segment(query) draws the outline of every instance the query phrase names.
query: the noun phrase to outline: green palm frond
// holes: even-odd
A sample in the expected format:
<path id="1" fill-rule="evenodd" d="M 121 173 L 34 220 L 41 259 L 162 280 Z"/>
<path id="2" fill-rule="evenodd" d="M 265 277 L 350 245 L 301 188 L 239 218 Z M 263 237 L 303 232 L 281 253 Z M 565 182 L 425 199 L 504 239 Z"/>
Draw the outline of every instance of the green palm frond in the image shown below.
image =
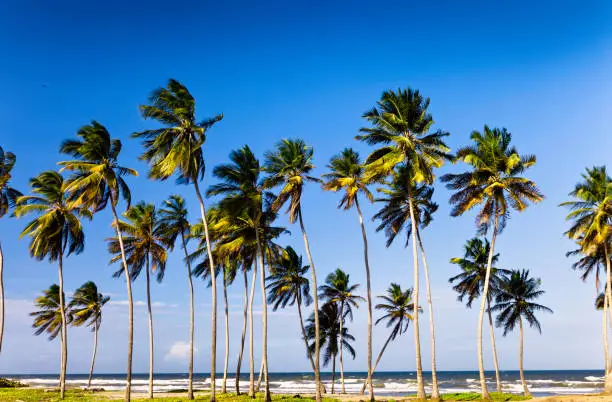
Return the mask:
<path id="1" fill-rule="evenodd" d="M 59 286 L 53 283 L 50 288 L 44 291 L 42 296 L 37 297 L 34 304 L 40 310 L 29 313 L 32 318 L 34 319 L 33 326 L 36 330 L 34 335 L 40 335 L 44 333 L 48 334 L 49 340 L 53 340 L 61 333 L 62 325 L 62 320 L 60 304 L 60 295 Z M 66 319 L 67 323 L 71 323 L 73 316 L 66 310 Z M 66 300 L 65 295 L 63 295 L 63 300 Z"/>
<path id="2" fill-rule="evenodd" d="M 102 321 L 102 308 L 111 298 L 98 292 L 98 288 L 94 282 L 88 281 L 75 291 L 71 300 L 68 305 L 68 309 L 73 319 L 72 325 L 76 326 L 80 326 L 84 325 L 92 327 L 92 331 L 100 329 Z"/>

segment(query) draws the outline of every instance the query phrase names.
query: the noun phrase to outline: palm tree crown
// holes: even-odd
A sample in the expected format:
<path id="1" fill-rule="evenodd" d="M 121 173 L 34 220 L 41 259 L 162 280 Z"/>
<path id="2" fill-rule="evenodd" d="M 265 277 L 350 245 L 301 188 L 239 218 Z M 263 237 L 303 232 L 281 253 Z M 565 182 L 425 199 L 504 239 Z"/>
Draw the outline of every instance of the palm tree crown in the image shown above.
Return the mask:
<path id="1" fill-rule="evenodd" d="M 344 194 L 340 201 L 338 208 L 342 207 L 346 210 L 350 209 L 355 203 L 360 192 L 364 194 L 369 201 L 373 202 L 373 196 L 367 187 L 368 183 L 364 176 L 365 170 L 360 160 L 359 154 L 351 148 L 345 148 L 340 154 L 333 157 L 328 166 L 330 172 L 323 175 L 323 182 L 322 186 L 324 190 L 337 192 L 336 191 L 344 190 Z"/>
<path id="2" fill-rule="evenodd" d="M 59 286 L 53 283 L 50 288 L 44 291 L 42 296 L 37 297 L 35 301 L 36 307 L 40 309 L 29 314 L 34 318 L 33 328 L 36 328 L 35 335 L 40 335 L 44 333 L 49 333 L 49 340 L 53 340 L 61 333 L 62 325 L 62 319 L 60 305 L 60 295 Z M 72 321 L 72 316 L 68 313 L 66 317 L 67 322 Z M 63 298 L 65 301 L 65 294 Z"/>
<path id="3" fill-rule="evenodd" d="M 22 195 L 19 191 L 10 186 L 11 172 L 16 162 L 16 158 L 14 154 L 10 152 L 5 152 L 0 145 L 0 218 L 4 216 L 8 211 L 10 207 L 14 206 L 17 198 Z"/>
<path id="4" fill-rule="evenodd" d="M 319 312 L 320 340 L 320 347 L 323 352 L 323 366 L 327 366 L 332 359 L 339 353 L 340 347 L 339 343 L 340 335 L 340 314 L 338 305 L 333 303 L 325 303 Z M 348 351 L 352 358 L 354 359 L 356 355 L 355 351 L 351 344 L 355 339 L 348 331 L 347 327 L 342 327 L 342 345 L 343 349 Z M 311 314 L 306 327 L 307 335 L 308 339 L 314 340 L 316 332 L 314 320 L 314 314 Z M 314 353 L 315 349 L 315 345 L 313 341 L 310 346 L 310 353 Z"/>
<path id="5" fill-rule="evenodd" d="M 98 288 L 94 282 L 88 281 L 76 290 L 68 306 L 73 318 L 72 324 L 76 326 L 86 325 L 92 327 L 92 331 L 100 328 L 102 321 L 102 308 L 111 298 L 98 292 Z"/>
<path id="6" fill-rule="evenodd" d="M 268 293 L 268 303 L 273 304 L 273 310 L 276 311 L 279 307 L 284 308 L 288 305 L 293 306 L 295 302 L 302 303 L 307 306 L 312 303 L 309 280 L 305 276 L 310 269 L 309 265 L 303 265 L 302 257 L 298 255 L 292 247 L 287 246 L 279 259 L 275 259 L 271 269 L 271 274 L 266 278 Z"/>
<path id="7" fill-rule="evenodd" d="M 188 219 L 188 213 L 184 199 L 179 195 L 171 195 L 168 200 L 164 201 L 162 207 L 159 211 L 158 215 L 160 232 L 159 236 L 165 238 L 165 243 L 172 251 L 178 237 L 182 235 L 186 240 L 188 239 L 191 226 Z"/>
<path id="8" fill-rule="evenodd" d="M 386 321 L 386 328 L 393 327 L 392 333 L 390 339 L 393 340 L 399 335 L 407 331 L 410 322 L 413 318 L 414 308 L 414 303 L 412 299 L 412 289 L 406 289 L 404 292 L 398 284 L 392 283 L 387 290 L 387 294 L 382 296 L 378 296 L 383 302 L 376 305 L 375 309 L 383 311 L 384 314 L 376 321 L 376 326 L 381 322 Z"/>
<path id="9" fill-rule="evenodd" d="M 358 302 L 365 299 L 353 293 L 359 288 L 359 284 L 350 285 L 350 275 L 338 268 L 326 277 L 325 284 L 319 287 L 319 296 L 328 303 L 337 304 L 342 311 L 342 319 L 348 316 L 352 321 L 353 317 L 353 312 L 352 308 L 358 308 Z"/>

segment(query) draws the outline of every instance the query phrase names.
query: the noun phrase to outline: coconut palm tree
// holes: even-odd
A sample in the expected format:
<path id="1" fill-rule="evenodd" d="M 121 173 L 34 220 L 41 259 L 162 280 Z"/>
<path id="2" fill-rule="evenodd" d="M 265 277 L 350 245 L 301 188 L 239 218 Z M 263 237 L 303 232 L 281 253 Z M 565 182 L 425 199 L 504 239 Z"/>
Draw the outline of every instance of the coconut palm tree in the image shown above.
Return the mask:
<path id="1" fill-rule="evenodd" d="M 184 258 L 187 269 L 187 275 L 189 287 L 190 303 L 190 342 L 189 363 L 188 386 L 188 399 L 193 400 L 193 370 L 194 348 L 194 290 L 193 286 L 191 262 L 188 256 L 187 244 L 191 227 L 188 218 L 188 213 L 184 199 L 179 195 L 171 195 L 168 199 L 163 202 L 162 207 L 159 211 L 159 223 L 164 236 L 167 240 L 168 247 L 173 250 L 178 238 L 184 253 Z"/>
<path id="2" fill-rule="evenodd" d="M 390 90 L 384 92 L 374 108 L 362 115 L 370 125 L 361 129 L 362 135 L 355 137 L 371 145 L 382 146 L 369 155 L 366 161 L 366 177 L 371 178 L 384 177 L 392 173 L 397 165 L 404 164 L 411 167 L 408 187 L 421 183 L 431 184 L 434 179 L 433 169 L 442 165 L 446 159 L 450 159 L 449 150 L 443 140 L 449 133 L 441 131 L 429 132 L 434 121 L 428 110 L 430 99 L 422 96 L 419 91 L 409 89 L 395 91 Z M 414 318 L 415 350 L 417 378 L 417 400 L 426 400 L 422 370 L 418 314 Z M 414 301 L 416 310 L 419 297 L 417 236 L 413 236 Z M 434 352 L 432 356 L 432 399 L 439 399 Z M 415 219 L 413 194 L 408 197 L 411 218 L 412 232 L 418 233 L 417 223 Z"/>
<path id="3" fill-rule="evenodd" d="M 319 338 L 323 353 L 323 366 L 327 367 L 331 360 L 332 364 L 331 394 L 334 394 L 336 363 L 336 359 L 341 349 L 346 349 L 354 360 L 356 355 L 354 349 L 351 344 L 355 339 L 348 331 L 346 327 L 341 328 L 341 317 L 338 305 L 334 303 L 325 303 L 319 313 L 320 321 L 319 325 L 320 331 Z M 316 346 L 314 341 L 316 338 L 316 326 L 314 320 L 314 312 L 308 320 L 306 328 L 308 339 L 313 341 L 309 347 L 312 354 Z"/>
<path id="4" fill-rule="evenodd" d="M 320 292 L 319 297 L 328 303 L 337 304 L 339 307 L 339 343 L 343 344 L 343 336 L 344 320 L 347 316 L 352 322 L 353 316 L 353 307 L 358 309 L 358 302 L 366 299 L 353 293 L 359 288 L 359 284 L 350 285 L 350 275 L 338 268 L 326 277 L 325 284 L 318 288 Z M 345 393 L 343 358 L 342 347 L 339 351 L 339 356 L 341 380 L 341 393 Z"/>
<path id="5" fill-rule="evenodd" d="M 375 370 L 382 357 L 389 343 L 408 330 L 409 323 L 413 320 L 414 306 L 412 299 L 412 289 L 410 288 L 403 291 L 399 285 L 395 283 L 391 283 L 386 295 L 378 296 L 384 302 L 376 305 L 376 310 L 381 310 L 385 313 L 376 321 L 376 325 L 382 322 L 386 322 L 386 328 L 392 327 L 391 333 L 383 345 L 377 357 L 373 370 Z M 367 379 L 361 390 L 362 395 L 366 389 Z M 422 310 L 419 307 L 419 312 Z"/>
<path id="6" fill-rule="evenodd" d="M 540 289 L 541 283 L 540 278 L 529 277 L 529 270 L 513 270 L 509 277 L 502 281 L 495 298 L 495 304 L 491 309 L 499 313 L 496 319 L 496 325 L 504 329 L 503 333 L 504 337 L 518 325 L 519 327 L 519 366 L 520 376 L 524 391 L 525 396 L 531 396 L 524 377 L 523 366 L 523 317 L 527 322 L 541 334 L 541 326 L 536 316 L 536 312 L 553 312 L 550 308 L 533 302 L 546 292 Z"/>
<path id="7" fill-rule="evenodd" d="M 441 177 L 442 181 L 448 183 L 447 188 L 456 191 L 450 198 L 450 202 L 453 206 L 450 216 L 458 216 L 478 206 L 482 206 L 477 214 L 476 221 L 480 234 L 485 235 L 492 226 L 491 246 L 487 262 L 487 270 L 482 295 L 478 323 L 478 357 L 482 398 L 491 399 L 486 384 L 482 351 L 482 324 L 488 296 L 492 263 L 497 235 L 501 233 L 512 210 L 522 212 L 532 203 L 540 202 L 544 197 L 533 181 L 520 175 L 536 163 L 535 155 L 520 155 L 516 149 L 510 146 L 511 134 L 505 129 L 491 129 L 485 125 L 483 132 L 474 131 L 471 135 L 473 145 L 458 149 L 456 157 L 471 166 L 472 170 L 457 174 L 447 174 Z"/>
<path id="8" fill-rule="evenodd" d="M 72 316 L 66 308 L 65 303 L 62 307 L 60 299 L 65 301 L 65 293 L 60 298 L 60 287 L 56 284 L 52 284 L 49 289 L 43 291 L 43 295 L 36 298 L 34 304 L 40 310 L 32 312 L 29 315 L 33 317 L 34 321 L 32 327 L 36 328 L 35 335 L 40 335 L 44 333 L 49 334 L 49 340 L 53 340 L 62 332 L 64 316 L 69 324 L 72 320 Z"/>
<path id="9" fill-rule="evenodd" d="M 467 298 L 466 307 L 471 308 L 473 301 L 480 297 L 483 288 L 486 275 L 486 269 L 490 246 L 489 242 L 485 237 L 484 241 L 477 237 L 467 241 L 464 247 L 464 258 L 457 257 L 451 258 L 450 262 L 459 266 L 461 272 L 457 275 L 450 278 L 448 282 L 456 284 L 452 287 L 458 294 L 458 301 L 463 302 L 464 298 Z M 498 268 L 492 266 L 490 277 L 490 290 L 488 293 L 487 305 L 486 307 L 489 321 L 491 342 L 493 354 L 497 388 L 497 392 L 501 393 L 503 392 L 501 383 L 491 309 L 491 301 L 499 288 L 500 284 L 505 277 L 510 274 L 509 270 Z M 499 258 L 499 253 L 493 255 L 492 260 L 492 265 L 496 264 Z"/>
<path id="10" fill-rule="evenodd" d="M 192 184 L 200 205 L 200 210 L 207 247 L 207 252 L 211 256 L 211 246 L 206 218 L 206 207 L 199 186 L 199 181 L 203 179 L 205 168 L 203 149 L 206 138 L 206 133 L 214 124 L 222 119 L 224 115 L 218 115 L 200 122 L 196 121 L 195 100 L 186 87 L 174 79 L 169 79 L 167 87 L 154 90 L 149 97 L 149 105 L 141 105 L 141 113 L 145 119 L 152 119 L 160 123 L 164 127 L 135 133 L 133 137 L 142 139 L 145 150 L 141 158 L 150 164 L 149 178 L 160 180 L 166 180 L 176 173 L 178 177 L 177 182 L 181 184 Z M 216 279 L 213 274 L 212 280 L 211 371 L 211 401 L 215 400 L 216 357 L 217 309 Z M 214 265 L 214 257 L 209 259 L 211 270 Z"/>
<path id="11" fill-rule="evenodd" d="M 30 180 L 32 195 L 20 196 L 16 201 L 15 216 L 20 217 L 34 213 L 35 218 L 29 222 L 19 237 L 30 236 L 30 255 L 37 260 L 47 259 L 51 262 L 58 262 L 59 290 L 59 302 L 62 328 L 61 332 L 62 350 L 60 378 L 60 393 L 63 400 L 65 393 L 65 380 L 67 361 L 67 321 L 65 308 L 63 277 L 63 266 L 64 258 L 72 254 L 80 254 L 84 249 L 85 238 L 82 225 L 79 218 L 91 219 L 91 213 L 79 204 L 75 204 L 68 201 L 69 194 L 66 189 L 66 183 L 61 175 L 54 171 L 47 171 Z"/>
<path id="12" fill-rule="evenodd" d="M 73 320 L 71 324 L 74 326 L 80 326 L 85 325 L 91 327 L 94 334 L 94 344 L 91 364 L 87 387 L 90 388 L 94 369 L 98 340 L 98 332 L 102 323 L 102 308 L 111 298 L 98 292 L 98 288 L 94 282 L 88 281 L 75 291 L 68 307 Z"/>
<path id="13" fill-rule="evenodd" d="M 119 165 L 118 160 L 122 145 L 120 140 L 111 138 L 107 129 L 94 120 L 90 125 L 83 126 L 77 133 L 79 140 L 67 140 L 62 143 L 60 151 L 76 158 L 75 160 L 59 162 L 62 169 L 73 172 L 66 190 L 71 193 L 71 202 L 77 205 L 82 205 L 94 213 L 104 209 L 110 204 L 113 217 L 113 226 L 116 231 L 121 251 L 121 258 L 126 281 L 128 304 L 128 345 L 126 379 L 125 400 L 130 401 L 131 393 L 132 356 L 133 346 L 133 301 L 127 263 L 123 246 L 123 242 L 119 228 L 119 219 L 117 213 L 117 206 L 120 198 L 125 199 L 128 209 L 131 201 L 130 190 L 123 176 L 138 176 L 137 172 L 132 169 Z"/>
<path id="14" fill-rule="evenodd" d="M 319 307 L 317 293 L 316 269 L 313 261 L 308 238 L 303 220 L 301 199 L 304 185 L 308 182 L 320 182 L 317 178 L 309 175 L 315 167 L 312 162 L 313 154 L 313 149 L 299 139 L 283 139 L 277 146 L 275 152 L 268 152 L 264 155 L 266 160 L 264 169 L 269 175 L 264 184 L 268 188 L 282 186 L 281 191 L 271 205 L 272 212 L 276 212 L 288 202 L 287 214 L 291 223 L 299 222 L 312 275 L 313 302 L 314 312 L 313 320 L 315 327 L 314 338 L 314 358 L 316 391 L 315 396 L 316 402 L 321 402 L 320 358 L 319 319 Z"/>
<path id="15" fill-rule="evenodd" d="M 10 181 L 12 177 L 11 172 L 16 162 L 16 158 L 14 154 L 5 150 L 0 146 L 0 219 L 9 212 L 10 208 L 14 207 L 17 197 L 22 195 L 20 192 L 12 187 Z M 2 345 L 4 326 L 5 305 L 4 300 L 3 270 L 4 266 L 4 261 L 2 247 L 0 241 L 0 353 L 2 349 Z"/>
<path id="16" fill-rule="evenodd" d="M 141 202 L 127 209 L 124 214 L 125 220 L 119 222 L 119 228 L 121 233 L 128 264 L 130 268 L 130 281 L 136 280 L 144 268 L 145 272 L 149 335 L 149 398 L 153 398 L 154 349 L 153 334 L 153 321 L 150 282 L 150 273 L 155 274 L 158 282 L 163 280 L 167 258 L 167 250 L 171 245 L 169 239 L 166 235 L 165 229 L 161 224 L 156 209 L 154 205 Z M 121 249 L 118 238 L 107 239 L 109 243 L 109 251 L 113 256 L 110 263 L 115 263 L 122 258 Z M 120 277 L 124 272 L 120 268 L 113 277 Z"/>
<path id="17" fill-rule="evenodd" d="M 347 210 L 354 206 L 356 207 L 360 225 L 364 247 L 364 258 L 366 274 L 366 283 L 368 314 L 367 364 L 370 400 L 374 401 L 374 389 L 370 381 L 372 369 L 372 327 L 373 323 L 372 312 L 372 302 L 370 268 L 368 254 L 368 246 L 367 239 L 363 217 L 359 203 L 358 194 L 362 193 L 368 201 L 373 202 L 373 196 L 367 187 L 368 183 L 365 179 L 365 170 L 361 161 L 358 153 L 351 148 L 345 148 L 340 154 L 332 157 L 328 166 L 329 172 L 323 175 L 323 190 L 338 192 L 344 189 L 344 192 L 338 207 Z"/>

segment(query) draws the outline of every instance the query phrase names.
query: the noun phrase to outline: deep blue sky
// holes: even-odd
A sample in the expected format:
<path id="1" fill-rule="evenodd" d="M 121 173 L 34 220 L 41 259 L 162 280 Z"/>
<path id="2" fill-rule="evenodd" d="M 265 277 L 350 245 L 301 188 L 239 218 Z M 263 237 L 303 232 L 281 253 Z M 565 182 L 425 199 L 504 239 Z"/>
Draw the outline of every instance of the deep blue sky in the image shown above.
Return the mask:
<path id="1" fill-rule="evenodd" d="M 373 106 L 384 89 L 412 86 L 430 97 L 436 127 L 452 132 L 447 142 L 454 149 L 467 143 L 470 131 L 486 125 L 508 127 L 520 152 L 537 154 L 539 163 L 528 172 L 547 197 L 543 203 L 513 217 L 498 242 L 501 267 L 529 269 L 541 279 L 547 292 L 541 301 L 555 310 L 554 316 L 542 316 L 543 335 L 526 332 L 526 369 L 600 368 L 603 364 L 600 315 L 593 311 L 594 283 L 582 284 L 564 255 L 573 245 L 562 237 L 565 211 L 558 208 L 585 167 L 610 162 L 612 78 L 612 6 L 606 2 L 432 2 L 413 4 L 406 2 L 225 2 L 139 2 L 25 1 L 11 0 L 0 3 L 0 145 L 18 155 L 13 185 L 26 192 L 28 179 L 44 170 L 57 168 L 59 142 L 74 136 L 79 127 L 96 118 L 125 143 L 121 162 L 140 170 L 141 176 L 130 181 L 134 199 L 158 203 L 175 191 L 187 196 L 193 217 L 198 212 L 191 188 L 151 182 L 146 177 L 146 166 L 136 159 L 142 148 L 129 135 L 148 126 L 137 111 L 151 91 L 173 77 L 186 84 L 196 98 L 199 118 L 223 112 L 226 117 L 210 131 L 205 151 L 208 167 L 226 161 L 229 151 L 247 143 L 261 156 L 283 137 L 301 137 L 315 147 L 316 174 L 322 174 L 330 157 L 350 145 L 365 155 L 371 150 L 352 139 L 364 122 L 360 114 Z M 16 240 L 26 221 L 6 218 L 0 222 L 0 237 L 5 253 L 5 284 L 8 301 L 5 341 L 0 362 L 0 372 L 57 372 L 59 343 L 33 336 L 29 315 L 34 297 L 57 280 L 57 267 L 28 258 L 28 240 Z M 457 271 L 448 260 L 461 255 L 464 242 L 475 234 L 472 216 L 450 219 L 447 201 L 450 193 L 437 182 L 435 199 L 442 206 L 423 238 L 430 258 L 440 369 L 476 369 L 476 312 L 458 304 L 446 280 Z M 126 316 L 124 283 L 112 278 L 104 238 L 112 235 L 109 212 L 102 212 L 87 227 L 87 248 L 82 255 L 67 259 L 65 272 L 68 292 L 92 279 L 117 303 L 106 308 L 97 368 L 101 372 L 121 372 L 125 365 Z M 356 213 L 336 210 L 339 197 L 309 185 L 304 196 L 304 215 L 320 280 L 338 266 L 348 271 L 355 282 L 365 283 Z M 157 367 L 158 371 L 186 371 L 186 361 L 180 357 L 181 343 L 188 340 L 187 284 L 180 256 L 172 256 L 163 285 L 154 285 Z M 368 220 L 375 294 L 382 294 L 391 281 L 412 287 L 412 258 L 400 242 L 388 249 L 370 221 L 378 205 L 364 207 Z M 270 315 L 270 371 L 308 370 L 295 311 L 291 308 Z M 210 290 L 197 283 L 197 371 L 209 370 Z M 86 372 L 89 362 L 92 335 L 83 328 L 69 331 L 69 372 Z M 414 369 L 412 331 L 391 346 L 379 369 L 386 370 Z M 143 307 L 136 308 L 135 372 L 147 370 L 146 316 Z M 230 290 L 232 346 L 230 367 L 234 367 L 241 324 L 241 284 Z M 365 370 L 365 312 L 362 308 L 350 328 L 357 338 L 358 359 L 346 362 L 346 370 Z M 516 335 L 498 336 L 501 368 L 517 368 Z M 429 368 L 427 314 L 422 319 L 424 366 Z M 304 250 L 298 228 L 287 225 L 294 235 L 281 241 Z M 388 335 L 383 326 L 375 330 L 375 353 Z M 135 299 L 144 301 L 144 281 L 135 283 Z M 461 165 L 444 167 L 439 173 L 464 169 Z M 224 344 L 219 343 L 220 369 Z M 493 363 L 487 351 L 487 367 Z"/>

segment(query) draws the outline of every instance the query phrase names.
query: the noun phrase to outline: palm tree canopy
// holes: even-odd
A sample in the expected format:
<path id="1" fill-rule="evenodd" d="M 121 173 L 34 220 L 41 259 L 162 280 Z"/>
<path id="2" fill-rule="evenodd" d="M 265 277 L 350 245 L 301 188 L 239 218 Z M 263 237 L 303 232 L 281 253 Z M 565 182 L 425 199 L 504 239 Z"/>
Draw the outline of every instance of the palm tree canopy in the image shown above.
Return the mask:
<path id="1" fill-rule="evenodd" d="M 327 276 L 324 284 L 319 287 L 319 297 L 329 303 L 343 305 L 344 309 L 342 318 L 348 317 L 351 321 L 353 318 L 353 307 L 358 308 L 358 302 L 366 299 L 353 293 L 359 288 L 359 284 L 350 284 L 350 275 L 341 269 L 338 268 Z"/>
<path id="2" fill-rule="evenodd" d="M 157 282 L 161 282 L 164 276 L 167 258 L 167 250 L 171 244 L 169 239 L 165 234 L 165 229 L 161 224 L 154 205 L 141 202 L 129 208 L 123 215 L 126 219 L 119 221 L 119 228 L 122 235 L 126 258 L 130 271 L 130 279 L 136 279 L 149 260 L 151 272 L 156 273 Z M 111 264 L 121 260 L 121 251 L 118 237 L 107 239 L 109 251 L 112 255 Z M 123 274 L 124 270 L 120 269 L 112 276 L 119 277 Z"/>
<path id="3" fill-rule="evenodd" d="M 411 170 L 406 165 L 402 164 L 397 167 L 393 173 L 392 181 L 388 183 L 386 188 L 377 189 L 385 196 L 374 200 L 385 204 L 380 211 L 375 214 L 372 219 L 381 221 L 375 231 L 380 231 L 384 229 L 385 235 L 387 239 L 386 246 L 388 247 L 392 244 L 396 237 L 402 230 L 406 229 L 406 241 L 405 245 L 408 246 L 412 230 L 412 226 L 410 220 L 410 207 L 409 202 L 412 197 L 413 209 L 417 227 L 425 228 L 430 224 L 433 219 L 433 214 L 438 210 L 438 204 L 432 201 L 432 197 L 434 191 L 433 187 L 423 184 L 415 184 L 410 178 L 412 175 Z"/>
<path id="4" fill-rule="evenodd" d="M 483 132 L 473 131 L 471 135 L 474 144 L 457 150 L 456 158 L 472 166 L 473 170 L 458 174 L 447 174 L 441 177 L 442 181 L 447 183 L 447 188 L 456 191 L 450 198 L 450 202 L 453 206 L 451 216 L 458 216 L 482 204 L 481 208 L 476 217 L 476 224 L 479 228 L 481 234 L 486 233 L 492 222 L 498 217 L 498 232 L 503 230 L 511 209 L 521 212 L 531 203 L 535 203 L 543 200 L 543 195 L 532 180 L 519 176 L 536 163 L 536 155 L 519 155 L 516 149 L 510 146 L 511 135 L 506 129 L 490 128 L 485 125 Z"/>
<path id="5" fill-rule="evenodd" d="M 102 321 L 102 308 L 111 298 L 98 292 L 97 286 L 93 281 L 88 281 L 76 290 L 68 306 L 68 308 L 73 318 L 72 325 L 76 326 L 80 326 L 84 325 L 92 327 L 92 331 L 100 328 Z"/>
<path id="6" fill-rule="evenodd" d="M 598 294 L 595 300 L 595 306 L 596 310 L 603 310 L 604 306 L 605 294 L 606 293 L 602 292 Z"/>
<path id="7" fill-rule="evenodd" d="M 374 108 L 362 115 L 370 123 L 370 127 L 365 127 L 359 130 L 364 134 L 355 137 L 371 145 L 383 146 L 371 153 L 366 160 L 367 177 L 374 178 L 387 175 L 400 163 L 407 163 L 413 166 L 411 181 L 418 183 L 423 182 L 431 184 L 434 179 L 433 168 L 441 166 L 445 160 L 450 160 L 449 149 L 442 139 L 450 134 L 440 130 L 433 132 L 429 131 L 434 122 L 432 116 L 427 112 L 431 100 L 422 96 L 419 91 L 408 89 L 389 90 L 384 92 Z"/>
<path id="8" fill-rule="evenodd" d="M 609 240 L 608 242 L 601 243 L 591 247 L 587 250 L 585 250 L 581 247 L 575 250 L 570 251 L 566 253 L 566 257 L 579 256 L 580 258 L 571 265 L 574 270 L 582 271 L 581 280 L 586 281 L 593 272 L 595 275 L 595 284 L 596 288 L 599 288 L 600 278 L 600 270 L 604 269 L 606 265 L 606 253 L 604 248 L 607 244 L 608 250 L 612 248 Z M 612 263 L 612 253 L 608 253 L 608 258 Z M 577 243 L 581 243 L 580 238 Z"/>
<path id="9" fill-rule="evenodd" d="M 191 227 L 188 218 L 188 213 L 184 199 L 179 195 L 171 195 L 168 199 L 163 202 L 162 207 L 159 211 L 158 215 L 161 235 L 166 238 L 169 249 L 173 249 L 177 239 L 181 234 L 187 242 Z"/>
<path id="10" fill-rule="evenodd" d="M 68 202 L 67 184 L 59 173 L 52 171 L 47 171 L 30 180 L 32 195 L 20 196 L 16 202 L 15 215 L 19 217 L 30 214 L 36 214 L 35 218 L 27 224 L 19 237 L 29 236 L 31 240 L 29 250 L 31 256 L 39 260 L 47 258 L 51 261 L 56 261 L 60 255 L 80 254 L 84 249 L 85 236 L 79 217 L 91 219 L 91 213 L 80 205 Z"/>
<path id="11" fill-rule="evenodd" d="M 11 172 L 16 162 L 16 158 L 14 154 L 10 152 L 5 152 L 3 148 L 0 145 L 0 218 L 4 216 L 9 210 L 9 208 L 14 207 L 17 198 L 22 195 L 19 191 L 11 187 L 10 182 L 12 177 Z"/>
<path id="12" fill-rule="evenodd" d="M 467 241 L 464 247 L 464 258 L 457 257 L 451 258 L 450 262 L 459 266 L 461 272 L 457 275 L 450 278 L 449 283 L 455 283 L 452 289 L 459 293 L 458 299 L 461 303 L 467 297 L 466 307 L 471 307 L 473 301 L 479 298 L 484 287 L 488 258 L 490 251 L 490 244 L 487 238 L 482 239 L 477 237 Z M 494 267 L 499 258 L 499 253 L 495 253 L 492 258 L 492 264 L 490 274 L 490 286 L 489 295 L 494 296 L 499 288 L 505 277 L 511 274 L 510 270 Z"/>
<path id="13" fill-rule="evenodd" d="M 387 294 L 382 296 L 378 296 L 383 302 L 374 306 L 378 310 L 382 310 L 384 314 L 374 323 L 377 325 L 385 320 L 387 328 L 393 326 L 391 337 L 392 341 L 399 335 L 407 331 L 409 324 L 413 319 L 414 307 L 414 303 L 412 299 L 412 288 L 406 289 L 404 292 L 398 284 L 392 283 L 387 290 Z"/>
<path id="14" fill-rule="evenodd" d="M 531 327 L 536 328 L 541 334 L 541 326 L 535 314 L 540 311 L 552 313 L 553 311 L 548 307 L 532 302 L 545 293 L 544 291 L 540 289 L 541 283 L 540 278 L 529 277 L 529 270 L 513 270 L 508 278 L 502 282 L 495 299 L 495 305 L 490 309 L 499 313 L 496 319 L 496 325 L 504 329 L 503 333 L 504 337 L 508 332 L 512 331 L 522 318 L 525 318 Z"/>
<path id="15" fill-rule="evenodd" d="M 364 177 L 365 170 L 362 164 L 358 153 L 351 148 L 345 148 L 341 153 L 332 157 L 328 166 L 329 172 L 323 175 L 323 182 L 322 186 L 324 190 L 337 192 L 344 189 L 344 193 L 337 208 L 350 209 L 354 204 L 357 197 L 360 192 L 364 194 L 369 201 L 373 202 L 373 196 L 367 187 L 368 183 Z"/>
<path id="16" fill-rule="evenodd" d="M 338 305 L 334 303 L 325 303 L 319 312 L 320 349 L 323 351 L 323 366 L 327 366 L 332 359 L 339 353 L 340 319 L 340 314 Z M 342 347 L 350 354 L 353 359 L 357 356 L 351 344 L 355 339 L 348 331 L 347 327 L 343 325 L 342 332 Z M 314 314 L 313 312 L 307 321 L 306 330 L 308 340 L 314 340 L 316 332 L 315 325 Z M 309 345 L 310 353 L 314 353 L 315 349 L 314 341 Z"/>
<path id="17" fill-rule="evenodd" d="M 37 297 L 34 304 L 40 310 L 29 313 L 34 318 L 33 328 L 36 328 L 35 335 L 40 335 L 46 332 L 49 336 L 49 340 L 53 340 L 61 333 L 62 325 L 62 319 L 60 305 L 60 297 L 59 286 L 53 283 L 50 288 L 44 291 L 42 296 Z M 66 320 L 68 324 L 72 321 L 72 316 L 67 310 L 66 315 Z M 63 300 L 66 300 L 65 295 L 63 295 Z"/>
<path id="18" fill-rule="evenodd" d="M 312 147 L 308 146 L 300 139 L 284 139 L 277 144 L 277 149 L 273 152 L 267 152 L 265 155 L 265 162 L 264 169 L 269 175 L 264 184 L 266 188 L 271 188 L 282 185 L 281 191 L 271 205 L 271 209 L 276 213 L 285 203 L 290 202 L 287 211 L 291 223 L 295 222 L 301 212 L 301 197 L 304 184 L 309 181 L 314 182 L 320 182 L 318 178 L 308 175 L 315 167 L 312 162 L 313 155 L 313 151 Z"/>
<path id="19" fill-rule="evenodd" d="M 303 265 L 302 256 L 298 255 L 292 247 L 287 246 L 279 258 L 274 261 L 270 270 L 271 274 L 266 278 L 268 293 L 267 302 L 273 305 L 273 310 L 276 311 L 279 307 L 284 308 L 288 305 L 293 306 L 297 300 L 307 306 L 312 303 L 312 297 L 310 294 L 310 283 L 306 276 L 310 268 L 310 265 Z"/>
<path id="20" fill-rule="evenodd" d="M 71 200 L 78 204 L 85 205 L 95 213 L 105 208 L 110 199 L 116 206 L 121 195 L 129 207 L 131 200 L 131 194 L 123 176 L 139 176 L 136 170 L 118 165 L 118 159 L 122 146 L 120 139 L 112 139 L 107 129 L 95 120 L 89 125 L 83 126 L 76 134 L 81 139 L 64 141 L 60 147 L 60 152 L 73 156 L 78 159 L 67 161 L 57 163 L 65 170 L 73 172 L 66 190 L 71 193 Z"/>
<path id="21" fill-rule="evenodd" d="M 145 119 L 152 119 L 164 126 L 162 128 L 133 133 L 132 137 L 142 139 L 145 150 L 140 157 L 151 165 L 148 177 L 165 180 L 177 172 L 178 176 L 177 182 L 188 184 L 203 178 L 205 167 L 202 147 L 205 143 L 207 130 L 223 118 L 222 114 L 198 122 L 196 119 L 195 100 L 186 87 L 175 79 L 170 79 L 165 88 L 159 88 L 153 91 L 149 98 L 149 105 L 144 105 L 140 107 L 142 115 Z"/>

